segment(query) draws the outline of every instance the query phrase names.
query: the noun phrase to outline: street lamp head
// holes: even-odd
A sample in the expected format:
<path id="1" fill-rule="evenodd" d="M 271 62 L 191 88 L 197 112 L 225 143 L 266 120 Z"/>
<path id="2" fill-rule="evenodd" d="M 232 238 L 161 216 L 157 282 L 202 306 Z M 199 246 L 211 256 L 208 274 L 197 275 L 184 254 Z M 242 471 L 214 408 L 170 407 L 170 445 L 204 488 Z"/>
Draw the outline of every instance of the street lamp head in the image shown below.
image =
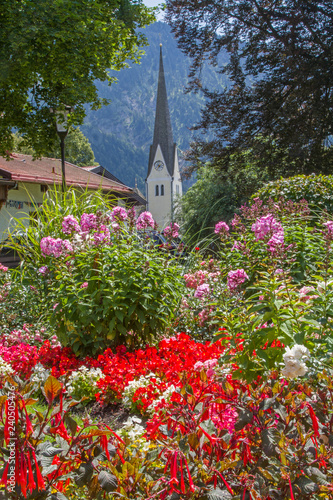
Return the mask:
<path id="1" fill-rule="evenodd" d="M 68 131 L 68 117 L 69 113 L 73 112 L 74 108 L 70 106 L 66 105 L 64 105 L 61 109 L 55 110 L 52 108 L 50 108 L 50 112 L 55 113 L 56 117 L 56 126 L 59 137 L 64 137 L 67 135 Z"/>

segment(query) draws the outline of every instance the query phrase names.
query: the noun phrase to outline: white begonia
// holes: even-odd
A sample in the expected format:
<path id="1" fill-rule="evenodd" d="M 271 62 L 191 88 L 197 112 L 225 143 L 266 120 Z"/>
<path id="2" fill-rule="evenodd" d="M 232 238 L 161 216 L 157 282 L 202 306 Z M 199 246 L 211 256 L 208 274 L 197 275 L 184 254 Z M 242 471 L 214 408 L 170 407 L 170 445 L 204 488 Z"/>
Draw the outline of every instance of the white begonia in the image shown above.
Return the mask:
<path id="1" fill-rule="evenodd" d="M 99 368 L 93 368 L 89 369 L 85 366 L 81 366 L 78 370 L 72 372 L 67 381 L 66 386 L 67 392 L 70 394 L 74 392 L 75 390 L 74 384 L 81 382 L 79 381 L 84 381 L 89 383 L 93 386 L 97 387 L 97 382 L 103 375 L 103 371 Z"/>
<path id="2" fill-rule="evenodd" d="M 32 382 L 41 383 L 41 384 L 45 383 L 51 372 L 49 370 L 45 369 L 43 365 L 40 363 L 38 363 L 34 366 L 32 374 L 31 379 Z"/>
<path id="3" fill-rule="evenodd" d="M 294 378 L 305 375 L 308 369 L 306 366 L 304 361 L 308 360 L 310 356 L 309 350 L 303 345 L 296 344 L 291 348 L 287 347 L 283 357 L 285 363 L 285 367 L 281 371 L 282 375 L 288 378 Z"/>
<path id="4" fill-rule="evenodd" d="M 9 375 L 13 375 L 15 372 L 14 370 L 9 363 L 5 362 L 3 358 L 0 355 L 0 377 L 4 377 Z"/>

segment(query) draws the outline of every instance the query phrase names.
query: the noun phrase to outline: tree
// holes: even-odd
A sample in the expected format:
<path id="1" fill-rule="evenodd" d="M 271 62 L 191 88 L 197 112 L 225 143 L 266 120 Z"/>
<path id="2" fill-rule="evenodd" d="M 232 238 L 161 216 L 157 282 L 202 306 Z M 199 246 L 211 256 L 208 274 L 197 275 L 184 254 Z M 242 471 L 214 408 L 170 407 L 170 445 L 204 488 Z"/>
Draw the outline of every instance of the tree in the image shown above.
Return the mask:
<path id="1" fill-rule="evenodd" d="M 182 230 L 189 242 L 193 244 L 211 233 L 216 223 L 222 220 L 228 223 L 241 206 L 248 202 L 253 193 L 270 181 L 283 175 L 290 164 L 284 164 L 286 158 L 278 148 L 269 149 L 266 144 L 267 156 L 273 164 L 267 163 L 266 168 L 261 167 L 262 158 L 257 153 L 256 147 L 242 152 L 231 154 L 227 170 L 225 170 L 217 163 L 214 169 L 209 162 L 200 165 L 197 174 L 197 181 L 180 199 L 179 221 L 182 225 Z M 275 176 L 271 177 L 270 168 L 275 163 Z M 257 138 L 257 144 L 264 145 L 266 140 Z"/>
<path id="2" fill-rule="evenodd" d="M 295 171 L 307 173 L 314 171 L 329 171 L 333 163 L 333 150 L 331 143 L 333 132 L 333 29 L 333 5 L 331 0 L 314 1 L 288 0 L 167 0 L 167 19 L 178 41 L 179 47 L 193 59 L 190 75 L 190 89 L 201 89 L 208 100 L 197 129 L 214 132 L 214 139 L 206 141 L 201 137 L 194 146 L 189 158 L 193 160 L 208 157 L 214 163 L 218 158 L 226 169 L 232 153 L 252 147 L 259 134 L 287 153 Z M 218 70 L 229 78 L 230 84 L 219 90 L 205 88 L 200 80 L 200 71 L 205 60 L 217 66 Z M 225 50 L 229 57 L 228 63 L 218 62 Z"/>
<path id="3" fill-rule="evenodd" d="M 65 156 L 67 161 L 81 167 L 85 166 L 98 165 L 95 161 L 95 156 L 88 139 L 79 128 L 75 128 L 71 127 L 67 136 L 65 144 L 66 150 Z M 23 137 L 16 133 L 14 135 L 14 140 L 13 151 L 16 152 L 36 156 L 36 152 L 29 146 L 25 144 Z M 59 140 L 55 139 L 52 149 L 47 155 L 48 157 L 57 158 L 61 157 L 59 142 Z"/>
<path id="4" fill-rule="evenodd" d="M 85 115 L 84 103 L 89 103 L 94 110 L 108 102 L 97 94 L 96 80 L 107 81 L 110 86 L 116 79 L 110 76 L 108 69 L 119 70 L 127 65 L 129 59 L 135 62 L 139 61 L 141 53 L 140 47 L 146 45 L 146 39 L 137 29 L 150 23 L 155 19 L 152 10 L 144 6 L 141 0 L 83 0 L 79 1 L 65 0 L 2 0 L 0 12 L 0 154 L 4 155 L 13 148 L 12 130 L 16 129 L 39 156 L 51 150 L 55 134 L 55 117 L 48 108 L 61 109 L 64 105 L 75 106 L 75 110 L 70 119 L 71 124 L 81 124 Z"/>

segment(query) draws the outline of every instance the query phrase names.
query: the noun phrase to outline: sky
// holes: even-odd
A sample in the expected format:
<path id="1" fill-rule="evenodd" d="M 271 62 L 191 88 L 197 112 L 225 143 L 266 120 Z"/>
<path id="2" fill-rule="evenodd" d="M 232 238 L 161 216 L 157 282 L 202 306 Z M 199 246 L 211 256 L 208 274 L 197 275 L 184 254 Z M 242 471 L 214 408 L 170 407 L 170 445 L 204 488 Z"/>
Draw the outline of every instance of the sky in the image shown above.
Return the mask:
<path id="1" fill-rule="evenodd" d="M 146 6 L 150 7 L 154 7 L 158 6 L 158 5 L 163 3 L 163 0 L 143 0 L 143 2 Z M 163 13 L 161 13 L 157 15 L 157 20 L 159 20 L 159 21 L 163 19 Z"/>
<path id="2" fill-rule="evenodd" d="M 143 2 L 146 6 L 150 7 L 154 7 L 163 2 L 163 0 L 143 0 Z"/>

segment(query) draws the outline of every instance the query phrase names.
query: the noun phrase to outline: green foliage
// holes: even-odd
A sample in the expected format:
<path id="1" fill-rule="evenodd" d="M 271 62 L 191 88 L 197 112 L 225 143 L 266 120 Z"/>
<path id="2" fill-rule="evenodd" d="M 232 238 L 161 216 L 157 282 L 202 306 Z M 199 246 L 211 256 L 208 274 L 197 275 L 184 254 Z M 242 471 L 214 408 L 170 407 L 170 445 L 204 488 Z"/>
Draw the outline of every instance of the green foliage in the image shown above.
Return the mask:
<path id="1" fill-rule="evenodd" d="M 94 153 L 88 140 L 79 128 L 71 127 L 65 141 L 65 151 L 66 161 L 78 166 L 90 166 L 96 164 Z M 35 156 L 35 152 L 32 147 L 25 145 L 24 138 L 17 133 L 14 133 L 14 144 L 13 151 L 16 152 Z M 49 157 L 56 158 L 60 158 L 61 155 L 59 143 L 59 139 L 55 137 L 53 150 L 52 148 L 47 155 Z"/>
<path id="2" fill-rule="evenodd" d="M 252 195 L 252 199 L 258 197 L 266 203 L 270 197 L 273 201 L 277 201 L 281 198 L 297 202 L 305 198 L 311 210 L 315 213 L 325 210 L 331 213 L 333 212 L 333 176 L 317 175 L 313 174 L 308 176 L 301 175 L 285 179 L 281 179 L 268 183 Z"/>
<path id="3" fill-rule="evenodd" d="M 333 312 L 331 277 L 333 270 L 332 238 L 325 213 L 313 219 L 305 201 L 297 203 L 271 200 L 265 205 L 259 198 L 249 207 L 242 207 L 240 216 L 235 215 L 230 230 L 221 233 L 220 241 L 210 240 L 214 243 L 216 260 L 199 260 L 185 276 L 187 286 L 195 291 L 202 282 L 209 288 L 202 297 L 188 292 L 178 318 L 181 328 L 193 335 L 206 338 L 215 330 L 217 339 L 224 338 L 227 332 L 225 359 L 236 363 L 240 369 L 232 371 L 235 377 L 251 380 L 259 375 L 266 376 L 270 370 L 276 369 L 282 361 L 281 345 L 291 347 L 295 344 L 305 345 L 312 354 L 309 366 L 314 370 L 318 368 L 317 363 L 329 367 L 331 363 Z M 281 240 L 274 240 L 274 230 L 265 226 L 268 219 L 278 228 Z M 230 276 L 239 272 L 244 278 L 233 288 Z M 255 234 L 256 224 L 266 227 L 266 232 Z M 271 239 L 278 242 L 272 249 Z"/>
<path id="4" fill-rule="evenodd" d="M 258 156 L 255 148 L 230 155 L 228 166 L 226 170 L 219 162 L 214 163 L 200 164 L 196 175 L 197 179 L 195 183 L 183 196 L 179 201 L 180 208 L 179 217 L 182 224 L 182 229 L 187 239 L 194 243 L 211 234 L 213 226 L 220 220 L 229 221 L 243 204 L 247 202 L 255 191 L 271 178 L 268 166 L 261 168 L 260 164 L 261 160 Z M 283 164 L 277 167 L 275 163 L 277 150 L 270 150 L 270 154 L 267 153 L 267 159 L 275 164 L 275 172 L 281 172 Z M 265 141 L 258 137 L 257 144 L 267 145 Z M 190 173 L 192 168 L 187 169 Z"/>
<path id="5" fill-rule="evenodd" d="M 27 284 L 23 284 L 20 272 L 10 271 L 10 270 L 5 273 L 0 273 L 0 334 L 8 334 L 15 329 L 20 329 L 25 325 L 32 325 L 36 329 L 42 329 L 47 337 L 50 333 L 50 326 L 46 318 L 44 288 L 37 289 Z"/>
<path id="6" fill-rule="evenodd" d="M 152 248 L 141 247 L 136 238 L 127 236 L 113 242 L 111 247 L 87 249 L 77 254 L 73 264 L 67 260 L 52 263 L 53 278 L 49 286 L 50 306 L 57 304 L 51 321 L 57 329 L 57 335 L 62 344 L 71 346 L 76 354 L 96 353 L 110 345 L 126 344 L 132 347 L 154 342 L 165 329 L 173 316 L 173 312 L 179 300 L 180 284 L 179 268 L 171 263 L 166 266 L 165 258 Z M 87 288 L 80 288 L 84 282 L 88 283 Z"/>
<path id="7" fill-rule="evenodd" d="M 203 94 L 207 99 L 197 129 L 214 134 L 213 138 L 201 137 L 196 153 L 203 159 L 228 158 L 231 153 L 252 147 L 258 132 L 287 153 L 291 163 L 296 164 L 298 174 L 315 172 L 330 173 L 333 159 L 332 134 L 332 82 L 330 74 L 332 63 L 332 32 L 330 28 L 333 14 L 332 2 L 328 0 L 307 3 L 291 0 L 282 3 L 271 0 L 227 0 L 213 4 L 196 0 L 183 0 L 180 9 L 178 0 L 168 0 L 166 17 L 178 41 L 178 45 L 192 60 L 190 75 L 190 88 Z M 229 82 L 224 86 L 206 85 L 202 78 L 202 65 L 208 60 Z M 222 60 L 217 59 L 220 54 L 224 56 Z"/>
<path id="8" fill-rule="evenodd" d="M 1 156 L 13 147 L 12 129 L 15 128 L 25 139 L 27 145 L 32 146 L 37 155 L 47 154 L 53 146 L 55 135 L 55 114 L 50 113 L 49 108 L 58 109 L 65 105 L 74 106 L 75 110 L 70 119 L 73 124 L 81 124 L 85 115 L 85 104 L 89 102 L 95 110 L 108 102 L 97 94 L 96 80 L 105 81 L 110 85 L 116 78 L 109 74 L 109 68 L 118 71 L 127 65 L 129 59 L 134 62 L 138 62 L 141 55 L 139 48 L 146 44 L 146 39 L 137 29 L 154 21 L 153 9 L 149 9 L 140 2 L 128 0 L 101 2 L 75 2 L 68 0 L 57 2 L 38 0 L 34 2 L 24 1 L 18 2 L 6 1 L 2 3 L 0 22 L 0 114 Z"/>
<path id="9" fill-rule="evenodd" d="M 64 195 L 50 191 L 38 213 L 38 219 L 26 229 L 21 222 L 17 222 L 21 232 L 19 245 L 14 241 L 13 246 L 20 251 L 23 258 L 23 283 L 34 286 L 45 293 L 45 309 L 51 317 L 51 322 L 62 344 L 71 346 L 77 355 L 96 353 L 109 346 L 125 343 L 132 347 L 154 341 L 159 335 L 163 333 L 173 317 L 180 296 L 181 282 L 181 269 L 178 263 L 166 253 L 159 252 L 152 242 L 145 243 L 132 228 L 127 229 L 122 223 L 119 231 L 112 232 L 110 221 L 110 211 L 112 207 L 112 201 L 107 201 L 100 193 L 77 195 L 72 189 Z M 95 244 L 92 235 L 80 241 L 65 235 L 62 230 L 63 216 L 74 215 L 79 222 L 83 213 L 96 214 L 103 227 L 106 223 L 111 229 L 111 243 Z M 70 238 L 74 251 L 60 257 L 43 256 L 40 249 L 40 241 L 47 236 L 65 239 Z M 45 277 L 37 269 L 47 264 L 49 271 Z"/>

